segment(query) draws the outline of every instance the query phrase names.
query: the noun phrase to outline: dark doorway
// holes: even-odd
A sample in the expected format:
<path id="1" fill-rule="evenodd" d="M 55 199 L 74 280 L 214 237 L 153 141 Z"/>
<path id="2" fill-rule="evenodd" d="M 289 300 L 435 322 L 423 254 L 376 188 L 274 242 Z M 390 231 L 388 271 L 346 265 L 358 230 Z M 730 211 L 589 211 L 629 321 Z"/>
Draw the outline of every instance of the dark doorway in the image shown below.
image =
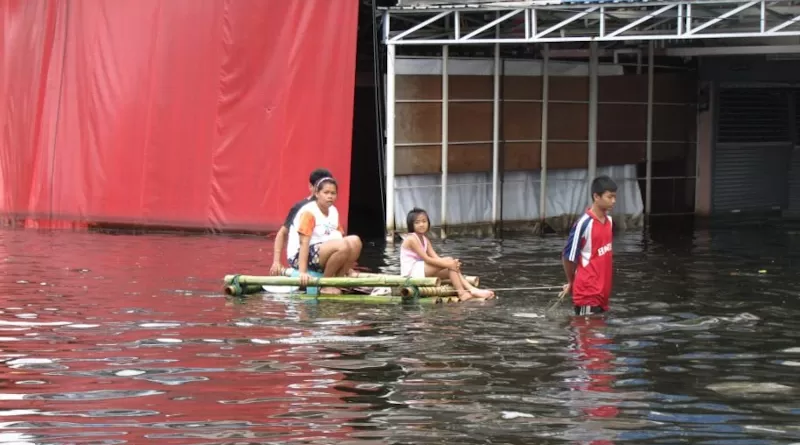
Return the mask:
<path id="1" fill-rule="evenodd" d="M 351 179 L 349 213 L 349 232 L 358 235 L 365 240 L 382 239 L 384 232 L 384 203 L 380 148 L 378 144 L 377 122 L 375 104 L 375 88 L 367 86 L 357 86 L 355 90 L 353 127 L 353 147 L 351 157 Z"/>
<path id="2" fill-rule="evenodd" d="M 383 240 L 385 231 L 384 217 L 385 201 L 384 191 L 383 148 L 384 143 L 382 125 L 384 101 L 383 95 L 384 63 L 385 53 L 381 40 L 380 14 L 378 8 L 395 4 L 397 0 L 360 0 L 359 21 L 357 36 L 356 84 L 354 94 L 354 105 L 351 162 L 351 178 L 348 232 L 359 235 L 364 241 Z"/>

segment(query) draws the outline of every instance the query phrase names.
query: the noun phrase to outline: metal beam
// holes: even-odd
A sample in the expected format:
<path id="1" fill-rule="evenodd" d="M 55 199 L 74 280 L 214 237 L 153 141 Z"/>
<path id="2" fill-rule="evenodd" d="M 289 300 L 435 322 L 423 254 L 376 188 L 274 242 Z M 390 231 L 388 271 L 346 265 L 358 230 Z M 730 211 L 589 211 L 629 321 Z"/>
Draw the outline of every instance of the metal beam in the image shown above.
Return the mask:
<path id="1" fill-rule="evenodd" d="M 514 10 L 504 15 L 468 34 L 461 38 L 460 41 L 465 41 L 470 39 L 475 36 L 480 34 L 493 27 L 524 11 L 525 10 Z"/>
<path id="2" fill-rule="evenodd" d="M 762 46 L 731 46 L 727 47 L 723 46 L 709 47 L 681 48 L 668 48 L 663 51 L 663 55 L 674 57 L 722 56 L 737 55 L 753 55 L 776 54 L 796 54 L 800 53 L 800 45 L 766 45 Z"/>
<path id="3" fill-rule="evenodd" d="M 445 45 L 442 49 L 442 73 L 441 77 L 442 85 L 441 124 L 442 129 L 441 136 L 442 141 L 441 146 L 441 220 L 440 225 L 441 235 L 441 239 L 446 239 L 448 196 L 449 162 L 449 75 L 448 71 L 449 59 L 449 46 Z"/>
<path id="4" fill-rule="evenodd" d="M 686 34 L 693 35 L 702 30 L 710 27 L 740 12 L 757 4 L 765 2 L 759 0 L 755 0 L 744 4 L 719 16 L 704 23 L 687 31 Z"/>
<path id="5" fill-rule="evenodd" d="M 499 44 L 495 44 L 494 51 L 493 91 L 492 156 L 492 229 L 496 230 L 498 226 L 498 221 L 502 219 L 500 204 L 500 198 L 502 191 L 500 181 L 500 130 L 501 122 L 500 118 L 501 108 L 501 85 L 503 73 L 503 61 L 501 58 L 501 50 Z"/>
<path id="6" fill-rule="evenodd" d="M 598 46 L 597 42 L 590 42 L 589 79 L 589 99 L 588 122 L 588 163 L 587 170 L 588 180 L 586 185 L 588 192 L 588 202 L 591 206 L 593 199 L 591 188 L 591 183 L 596 178 L 597 160 L 598 120 L 599 84 L 599 73 Z"/>
<path id="7" fill-rule="evenodd" d="M 614 37 L 636 27 L 637 26 L 677 6 L 677 4 L 670 4 L 659 9 L 641 18 L 636 20 L 629 24 L 624 26 L 609 34 L 606 34 L 610 37 Z"/>
<path id="8" fill-rule="evenodd" d="M 549 122 L 549 66 L 550 52 L 549 45 L 545 44 L 542 50 L 542 85 L 541 122 L 540 165 L 541 163 L 539 214 L 543 228 L 546 220 L 547 200 L 547 173 L 548 169 L 547 165 Z"/>
<path id="9" fill-rule="evenodd" d="M 500 7 L 497 3 L 408 8 L 396 7 L 385 10 L 385 19 L 388 24 L 384 43 L 391 45 L 421 45 L 574 42 L 604 41 L 608 42 L 637 40 L 642 41 L 775 37 L 780 36 L 800 36 L 800 6 L 792 0 L 706 0 L 648 1 L 640 0 L 631 2 L 566 4 L 555 2 L 544 4 L 540 2 L 515 2 L 510 6 Z M 447 30 L 445 36 L 434 35 L 442 32 L 442 27 L 431 25 L 449 15 L 453 15 L 459 25 Z M 415 25 L 391 18 L 398 15 L 417 17 L 421 22 Z M 495 35 L 477 36 L 496 26 L 500 32 Z M 497 19 L 490 11 L 503 14 Z"/>
<path id="10" fill-rule="evenodd" d="M 654 46 L 652 41 L 649 42 L 648 55 L 647 86 L 646 135 L 646 185 L 645 208 L 645 214 L 650 217 L 652 205 L 652 157 L 653 129 L 653 113 L 654 91 Z"/>
<path id="11" fill-rule="evenodd" d="M 385 218 L 386 240 L 394 244 L 395 226 L 395 140 L 395 110 L 396 100 L 395 79 L 396 47 L 390 45 L 387 49 L 386 97 L 386 128 L 385 132 L 386 140 L 386 157 L 385 161 L 386 171 L 386 213 Z"/>

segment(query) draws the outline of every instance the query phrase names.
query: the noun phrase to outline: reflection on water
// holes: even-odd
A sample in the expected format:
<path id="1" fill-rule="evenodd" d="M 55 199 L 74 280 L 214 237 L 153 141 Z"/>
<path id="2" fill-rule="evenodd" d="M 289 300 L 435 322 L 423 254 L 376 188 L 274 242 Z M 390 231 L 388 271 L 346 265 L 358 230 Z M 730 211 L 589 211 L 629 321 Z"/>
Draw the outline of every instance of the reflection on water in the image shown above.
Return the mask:
<path id="1" fill-rule="evenodd" d="M 271 261 L 271 244 L 256 238 L 110 235 L 66 232 L 0 231 L 0 443 L 167 444 L 293 443 L 298 444 L 374 444 L 449 443 L 543 444 L 568 443 L 601 445 L 621 443 L 783 444 L 800 441 L 800 385 L 796 376 L 800 365 L 800 311 L 797 266 L 800 237 L 789 230 L 763 227 L 661 234 L 621 233 L 615 239 L 616 273 L 611 315 L 586 319 L 544 313 L 553 292 L 506 291 L 498 301 L 431 307 L 285 302 L 261 296 L 236 301 L 219 294 L 221 276 L 227 273 L 265 273 Z M 560 284 L 563 280 L 558 256 L 563 238 L 549 237 L 497 241 L 455 240 L 438 247 L 443 253 L 455 255 L 488 286 L 502 288 Z M 395 273 L 399 270 L 396 249 L 367 246 L 363 264 Z"/>

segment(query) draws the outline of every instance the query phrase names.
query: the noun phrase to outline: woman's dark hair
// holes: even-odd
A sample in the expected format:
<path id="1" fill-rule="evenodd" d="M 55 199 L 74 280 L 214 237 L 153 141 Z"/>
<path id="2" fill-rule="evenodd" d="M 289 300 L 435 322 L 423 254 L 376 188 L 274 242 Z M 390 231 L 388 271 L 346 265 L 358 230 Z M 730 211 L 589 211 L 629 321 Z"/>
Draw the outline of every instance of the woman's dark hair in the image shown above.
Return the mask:
<path id="1" fill-rule="evenodd" d="M 311 172 L 309 179 L 309 182 L 312 187 L 316 185 L 319 180 L 328 177 L 333 177 L 333 174 L 329 170 L 322 168 L 318 168 Z"/>
<path id="2" fill-rule="evenodd" d="M 414 223 L 416 219 L 419 215 L 423 214 L 428 217 L 429 223 L 430 228 L 430 219 L 427 213 L 424 209 L 414 207 L 407 215 L 407 229 L 409 233 L 414 233 Z"/>
<path id="3" fill-rule="evenodd" d="M 319 192 L 326 183 L 329 183 L 333 185 L 338 189 L 338 184 L 336 180 L 334 178 L 330 177 L 323 177 L 317 181 L 314 187 L 315 192 Z"/>

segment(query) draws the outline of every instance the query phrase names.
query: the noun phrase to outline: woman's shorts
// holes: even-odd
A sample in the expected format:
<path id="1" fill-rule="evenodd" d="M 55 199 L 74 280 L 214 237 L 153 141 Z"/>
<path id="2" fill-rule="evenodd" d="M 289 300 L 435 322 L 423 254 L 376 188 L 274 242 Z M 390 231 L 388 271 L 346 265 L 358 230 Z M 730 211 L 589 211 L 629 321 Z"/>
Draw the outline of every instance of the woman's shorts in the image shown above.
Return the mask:
<path id="1" fill-rule="evenodd" d="M 323 273 L 324 272 L 324 268 L 320 261 L 319 248 L 320 250 L 321 243 L 317 243 L 319 244 L 309 245 L 308 264 L 308 270 Z M 289 265 L 294 269 L 299 271 L 299 252 L 289 261 Z"/>

